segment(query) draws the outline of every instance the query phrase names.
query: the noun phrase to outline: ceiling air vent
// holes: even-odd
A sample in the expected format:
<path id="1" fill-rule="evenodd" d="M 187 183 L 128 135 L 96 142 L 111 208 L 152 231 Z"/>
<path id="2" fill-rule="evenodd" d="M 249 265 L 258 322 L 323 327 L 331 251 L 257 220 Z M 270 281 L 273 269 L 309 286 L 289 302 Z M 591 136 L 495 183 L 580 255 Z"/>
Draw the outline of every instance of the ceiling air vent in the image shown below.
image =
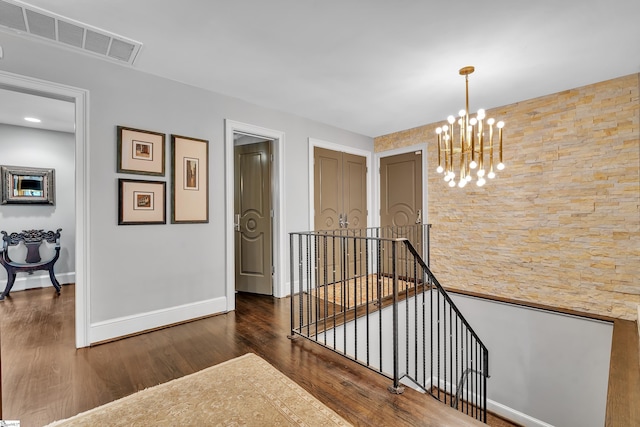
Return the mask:
<path id="1" fill-rule="evenodd" d="M 141 48 L 142 44 L 133 40 L 99 29 L 16 0 L 0 0 L 0 29 L 8 29 L 25 36 L 32 36 L 40 40 L 47 40 L 61 46 L 82 52 L 94 55 L 120 63 L 133 65 Z"/>

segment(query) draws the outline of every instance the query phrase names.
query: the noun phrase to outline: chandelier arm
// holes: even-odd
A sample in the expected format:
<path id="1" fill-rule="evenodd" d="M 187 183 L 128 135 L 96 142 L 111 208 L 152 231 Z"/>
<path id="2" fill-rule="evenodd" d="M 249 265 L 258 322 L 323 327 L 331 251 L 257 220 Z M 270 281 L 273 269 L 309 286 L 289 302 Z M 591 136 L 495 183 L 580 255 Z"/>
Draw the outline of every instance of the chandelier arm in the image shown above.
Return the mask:
<path id="1" fill-rule="evenodd" d="M 503 140 L 502 136 L 503 132 L 502 131 L 502 127 L 500 127 L 499 130 L 499 151 L 500 163 L 503 164 Z"/>
<path id="2" fill-rule="evenodd" d="M 478 124 L 479 140 L 479 146 L 480 144 L 479 153 L 479 170 L 484 170 L 484 165 L 483 161 L 484 157 L 484 146 L 483 131 L 482 120 L 479 120 Z"/>
<path id="3" fill-rule="evenodd" d="M 470 137 L 471 145 L 471 154 L 472 160 L 475 159 L 475 152 L 476 148 L 475 139 L 476 131 L 476 127 L 473 123 L 470 127 L 471 139 Z"/>
<path id="4" fill-rule="evenodd" d="M 454 142 L 453 137 L 453 133 L 452 133 L 448 143 L 449 149 L 449 157 L 450 155 L 449 168 L 452 173 L 453 171 L 453 146 Z"/>
<path id="5" fill-rule="evenodd" d="M 492 171 L 493 169 L 493 122 L 489 122 L 489 127 L 490 125 L 489 132 L 489 136 L 490 154 L 490 167 Z"/>

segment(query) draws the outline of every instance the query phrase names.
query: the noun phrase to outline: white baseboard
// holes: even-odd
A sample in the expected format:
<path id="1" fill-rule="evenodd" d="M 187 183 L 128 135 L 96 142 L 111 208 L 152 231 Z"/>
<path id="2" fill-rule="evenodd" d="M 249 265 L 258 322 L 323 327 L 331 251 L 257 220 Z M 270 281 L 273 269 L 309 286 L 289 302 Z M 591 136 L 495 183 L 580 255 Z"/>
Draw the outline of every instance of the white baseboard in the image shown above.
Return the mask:
<path id="1" fill-rule="evenodd" d="M 134 315 L 109 320 L 100 322 L 92 323 L 89 329 L 89 341 L 91 344 L 149 330 L 214 314 L 222 313 L 226 311 L 226 297 L 221 297 L 213 299 Z"/>
<path id="2" fill-rule="evenodd" d="M 520 424 L 526 427 L 554 427 L 554 426 L 502 404 L 487 398 L 487 410 L 493 413 L 501 416 L 507 419 Z M 455 394 L 457 388 L 455 385 L 451 385 L 448 381 L 440 380 L 439 382 L 439 388 L 450 391 Z M 475 393 L 470 393 L 472 401 L 476 399 Z M 466 391 L 463 391 L 463 395 L 466 395 Z M 429 385 L 428 390 L 430 388 L 431 380 Z"/>
<path id="3" fill-rule="evenodd" d="M 488 411 L 520 424 L 527 427 L 555 427 L 552 425 L 544 422 L 528 415 L 489 399 L 487 399 L 487 407 Z"/>
<path id="4" fill-rule="evenodd" d="M 42 274 L 25 275 L 25 273 L 18 273 L 11 292 L 38 288 L 53 287 L 48 273 Z M 75 272 L 55 274 L 56 278 L 61 285 L 71 283 L 75 283 Z M 6 280 L 2 280 L 0 283 L 0 291 L 1 293 L 6 285 Z"/>

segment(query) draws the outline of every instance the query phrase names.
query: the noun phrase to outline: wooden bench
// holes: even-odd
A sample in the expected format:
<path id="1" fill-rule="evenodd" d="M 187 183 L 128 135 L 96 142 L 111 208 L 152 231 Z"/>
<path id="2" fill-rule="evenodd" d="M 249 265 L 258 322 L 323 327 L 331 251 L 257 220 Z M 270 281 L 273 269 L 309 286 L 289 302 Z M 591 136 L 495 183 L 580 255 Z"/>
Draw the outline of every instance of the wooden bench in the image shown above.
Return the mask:
<path id="1" fill-rule="evenodd" d="M 58 229 L 56 232 L 39 230 L 24 230 L 20 233 L 13 233 L 9 234 L 5 231 L 0 231 L 2 235 L 2 248 L 0 251 L 0 262 L 7 271 L 7 283 L 4 291 L 0 296 L 0 301 L 5 299 L 9 294 L 14 284 L 17 272 L 26 272 L 31 274 L 35 271 L 42 270 L 47 270 L 58 295 L 60 294 L 61 287 L 54 274 L 53 268 L 56 261 L 58 260 L 60 251 L 60 231 L 63 229 Z M 26 259 L 24 263 L 16 262 L 12 261 L 9 255 L 9 247 L 18 245 L 22 241 L 27 249 Z M 40 251 L 40 247 L 44 241 L 51 243 L 55 243 L 55 253 L 53 257 L 46 261 L 41 261 Z"/>

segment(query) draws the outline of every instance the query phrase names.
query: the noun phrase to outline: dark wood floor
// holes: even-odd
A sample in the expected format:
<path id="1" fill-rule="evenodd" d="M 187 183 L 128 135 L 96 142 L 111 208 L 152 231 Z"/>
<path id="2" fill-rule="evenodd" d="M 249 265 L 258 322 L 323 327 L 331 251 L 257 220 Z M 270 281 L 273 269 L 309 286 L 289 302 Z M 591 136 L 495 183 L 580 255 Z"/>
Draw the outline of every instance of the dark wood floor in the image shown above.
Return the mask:
<path id="1" fill-rule="evenodd" d="M 401 425 L 426 426 L 476 426 L 481 424 L 426 396 L 409 389 L 401 396 L 390 394 L 386 389 L 390 381 L 325 349 L 301 339 L 293 341 L 286 337 L 289 330 L 288 301 L 246 294 L 238 294 L 235 312 L 208 318 L 84 349 L 74 349 L 74 286 L 65 286 L 59 298 L 50 289 L 16 292 L 0 305 L 0 311 L 3 414 L 4 419 L 20 419 L 23 427 L 41 426 L 55 420 L 64 418 L 141 390 L 197 371 L 249 352 L 259 355 L 353 424 L 365 426 Z"/>
<path id="2" fill-rule="evenodd" d="M 259 355 L 354 425 L 373 426 L 477 426 L 481 424 L 426 396 L 408 388 L 403 395 L 391 395 L 386 389 L 390 381 L 325 349 L 301 339 L 289 340 L 286 336 L 289 329 L 288 300 L 245 294 L 237 295 L 236 311 L 84 349 L 75 350 L 74 311 L 74 286 L 64 286 L 61 297 L 55 297 L 51 289 L 16 292 L 0 305 L 3 419 L 21 419 L 23 427 L 41 426 L 55 420 L 64 418 L 141 390 L 197 371 L 249 352 Z M 626 398 L 638 398 L 640 388 L 633 395 L 618 396 L 610 409 L 624 417 L 608 416 L 607 427 L 639 425 L 637 404 L 625 403 Z M 612 372 L 624 377 L 623 364 L 634 362 L 626 352 L 617 369 L 612 366 Z M 634 378 L 622 384 L 620 393 L 633 392 Z M 636 332 L 635 368 L 638 372 L 637 336 Z"/>

